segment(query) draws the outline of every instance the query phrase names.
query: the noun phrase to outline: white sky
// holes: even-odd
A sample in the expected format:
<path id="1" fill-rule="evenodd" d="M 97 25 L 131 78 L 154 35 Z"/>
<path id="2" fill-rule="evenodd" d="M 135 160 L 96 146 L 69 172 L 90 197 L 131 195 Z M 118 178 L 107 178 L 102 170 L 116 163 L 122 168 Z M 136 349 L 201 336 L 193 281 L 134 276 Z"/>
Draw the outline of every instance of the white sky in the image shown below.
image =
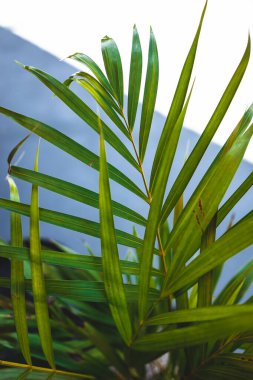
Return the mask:
<path id="1" fill-rule="evenodd" d="M 100 39 L 106 34 L 115 39 L 119 47 L 125 71 L 125 83 L 127 83 L 133 24 L 137 25 L 142 41 L 143 52 L 147 52 L 150 24 L 153 28 L 157 41 L 160 60 L 160 79 L 156 109 L 166 115 L 171 101 L 182 65 L 194 36 L 205 0 L 130 0 L 123 2 L 115 0 L 98 1 L 72 0 L 44 0 L 40 2 L 33 0 L 2 0 L 0 11 L 0 25 L 9 28 L 15 33 L 54 54 L 61 59 L 77 51 L 81 51 L 92 57 L 97 63 L 102 64 L 100 49 Z M 221 95 L 240 60 L 246 46 L 249 29 L 253 37 L 253 0 L 209 0 L 198 51 L 194 72 L 196 79 L 194 90 L 185 122 L 186 126 L 200 133 L 204 128 L 218 102 Z M 247 107 L 253 102 L 253 54 L 246 74 L 219 131 L 216 135 L 214 141 L 220 143 L 224 142 L 229 133 L 238 121 Z M 252 142 L 246 153 L 246 158 L 253 162 L 253 145 Z"/>

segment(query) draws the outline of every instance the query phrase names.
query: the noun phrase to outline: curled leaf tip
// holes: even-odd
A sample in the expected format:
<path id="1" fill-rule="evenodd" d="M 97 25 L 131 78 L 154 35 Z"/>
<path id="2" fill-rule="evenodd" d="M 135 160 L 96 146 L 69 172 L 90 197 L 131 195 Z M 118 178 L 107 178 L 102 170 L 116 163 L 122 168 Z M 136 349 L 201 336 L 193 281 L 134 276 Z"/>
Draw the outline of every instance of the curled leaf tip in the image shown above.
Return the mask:
<path id="1" fill-rule="evenodd" d="M 103 37 L 102 40 L 103 41 L 111 40 L 111 37 L 110 37 L 107 35 Z"/>
<path id="2" fill-rule="evenodd" d="M 31 135 L 31 133 L 30 133 L 22 139 L 11 151 L 7 159 L 8 167 L 8 173 L 10 173 L 12 161 L 17 152 L 24 143 Z"/>
<path id="3" fill-rule="evenodd" d="M 14 60 L 15 63 L 25 69 L 29 67 L 30 66 L 25 65 L 19 61 L 18 60 Z"/>

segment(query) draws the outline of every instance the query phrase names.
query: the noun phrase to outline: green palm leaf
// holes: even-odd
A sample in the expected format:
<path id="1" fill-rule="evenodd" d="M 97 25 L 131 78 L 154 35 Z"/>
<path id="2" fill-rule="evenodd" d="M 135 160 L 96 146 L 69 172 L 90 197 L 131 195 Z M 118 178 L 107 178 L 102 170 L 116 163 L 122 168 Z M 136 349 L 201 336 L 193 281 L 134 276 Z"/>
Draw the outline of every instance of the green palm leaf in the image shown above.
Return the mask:
<path id="1" fill-rule="evenodd" d="M 30 220 L 30 259 L 32 278 L 32 286 L 36 316 L 39 334 L 40 336 L 42 348 L 48 362 L 52 368 L 55 368 L 55 363 L 52 342 L 51 330 L 48 311 L 47 298 L 40 251 L 41 250 L 40 243 L 39 217 L 38 196 L 38 187 L 34 185 L 32 186 Z M 38 157 L 39 149 L 36 155 L 34 170 L 38 171 Z"/>
<path id="2" fill-rule="evenodd" d="M 198 141 L 189 157 L 185 163 L 184 166 L 173 185 L 165 201 L 163 209 L 162 222 L 166 220 L 168 216 L 173 209 L 178 199 L 185 189 L 200 161 L 204 153 L 211 141 L 222 120 L 225 115 L 230 104 L 237 90 L 245 72 L 250 58 L 250 40 L 249 38 L 245 52 L 235 72 L 221 98 L 217 106 L 204 131 Z"/>
<path id="3" fill-rule="evenodd" d="M 63 180 L 40 173 L 19 167 L 13 166 L 10 169 L 10 174 L 13 176 L 36 185 L 47 189 L 72 199 L 86 204 L 93 207 L 98 208 L 99 206 L 99 195 L 95 192 L 90 190 Z M 146 222 L 144 217 L 133 210 L 117 202 L 112 201 L 113 214 L 120 217 L 131 221 L 138 224 L 145 226 Z"/>
<path id="4" fill-rule="evenodd" d="M 115 42 L 111 37 L 105 36 L 101 42 L 102 53 L 105 67 L 108 78 L 115 95 L 114 95 L 117 99 L 121 107 L 123 108 L 124 96 L 123 73 L 121 60 L 119 51 L 117 46 Z"/>
<path id="5" fill-rule="evenodd" d="M 149 326 L 170 325 L 177 324 L 192 323 L 205 322 L 240 315 L 244 313 L 251 313 L 253 310 L 253 305 L 237 305 L 235 306 L 216 306 L 211 308 L 209 307 L 203 307 L 194 309 L 174 311 L 170 313 L 164 313 L 153 317 L 145 321 L 145 325 Z"/>
<path id="6" fill-rule="evenodd" d="M 67 58 L 70 58 L 74 60 L 83 64 L 89 68 L 96 77 L 100 83 L 104 86 L 111 95 L 113 94 L 113 90 L 108 80 L 102 71 L 99 67 L 91 58 L 86 55 L 82 53 L 76 53 L 71 55 Z"/>
<path id="7" fill-rule="evenodd" d="M 143 250 L 141 258 L 140 273 L 140 285 L 139 308 L 140 321 L 142 321 L 147 310 L 147 300 L 146 296 L 150 285 L 150 270 L 152 265 L 155 241 L 161 212 L 162 204 L 166 187 L 168 177 L 173 160 L 174 155 L 174 151 L 167 149 L 164 154 L 161 160 L 158 174 L 154 189 L 146 227 L 143 246 Z M 172 136 L 172 140 L 177 137 L 181 130 L 186 112 L 190 97 L 190 95 L 178 119 Z M 166 273 L 167 269 L 165 266 L 164 270 Z"/>
<path id="8" fill-rule="evenodd" d="M 105 286 L 104 282 L 100 281 L 67 280 L 55 280 L 47 279 L 45 283 L 45 289 L 47 294 L 58 297 L 62 297 L 68 301 L 74 300 L 86 302 L 99 303 L 103 303 L 108 304 L 108 296 L 105 290 Z M 137 301 L 138 297 L 138 286 L 134 285 L 124 285 L 126 299 L 129 303 L 133 303 Z M 149 302 L 153 302 L 159 295 L 158 291 L 154 289 L 150 289 L 148 296 Z M 9 279 L 4 277 L 0 279 L 0 283 L 1 287 L 10 288 L 10 283 Z M 32 291 L 34 292 L 31 280 L 25 280 L 25 289 L 28 291 Z"/>
<path id="9" fill-rule="evenodd" d="M 11 212 L 11 242 L 0 241 L 0 258 L 7 267 L 4 276 L 0 278 L 0 289 L 4 288 L 0 295 L 0 341 L 2 358 L 12 361 L 0 360 L 0 365 L 14 369 L 2 368 L 0 374 L 3 379 L 48 379 L 95 378 L 99 380 L 153 379 L 248 380 L 252 378 L 253 329 L 252 325 L 253 299 L 251 292 L 253 277 L 252 253 L 248 248 L 243 255 L 249 255 L 249 262 L 221 287 L 220 279 L 224 281 L 222 269 L 224 263 L 253 244 L 253 210 L 248 207 L 247 214 L 234 225 L 234 215 L 227 226 L 220 225 L 251 188 L 253 181 L 252 172 L 235 190 L 230 187 L 253 134 L 253 103 L 246 111 L 187 199 L 184 193 L 206 151 L 223 119 L 235 95 L 249 63 L 251 45 L 250 38 L 240 62 L 199 139 L 173 183 L 169 183 L 183 125 L 193 89 L 192 72 L 207 6 L 206 1 L 194 37 L 180 74 L 172 101 L 150 166 L 143 166 L 153 120 L 158 86 L 159 69 L 158 50 L 152 28 L 150 33 L 143 101 L 139 126 L 136 122 L 142 77 L 142 49 L 137 27 L 133 28 L 127 104 L 124 104 L 123 69 L 119 50 L 114 40 L 106 36 L 102 41 L 102 52 L 106 74 L 89 56 L 79 52 L 68 57 L 85 66 L 83 70 L 73 74 L 62 83 L 47 73 L 31 66 L 22 66 L 44 84 L 72 111 L 81 118 L 85 127 L 92 128 L 100 137 L 100 151 L 98 155 L 57 130 L 39 121 L 0 107 L 0 112 L 69 155 L 99 172 L 99 192 L 38 172 L 38 150 L 36 156 L 34 171 L 12 165 L 13 158 L 28 136 L 23 139 L 10 153 L 8 173 L 32 186 L 31 204 L 21 203 L 14 181 L 9 178 L 11 199 L 0 199 L 0 208 Z M 66 245 L 40 237 L 40 221 L 98 238 L 101 242 L 101 253 L 84 243 L 85 255 L 74 251 L 70 242 Z M 39 208 L 39 188 L 52 192 L 60 200 L 69 199 L 99 210 L 100 221 L 57 211 Z M 137 212 L 126 199 L 119 203 L 116 191 L 112 201 L 110 179 L 142 199 Z M 70 88 L 73 82 L 91 96 L 102 111 L 102 119 L 111 121 L 108 125 L 78 96 Z M 127 165 L 119 169 L 106 161 L 106 143 L 110 144 L 116 160 L 119 154 Z M 22 242 L 21 215 L 30 219 L 30 237 Z M 121 230 L 115 228 L 114 216 L 127 220 L 128 225 Z M 123 261 L 119 256 L 119 244 L 126 247 Z M 129 222 L 134 223 L 132 234 L 127 232 Z M 143 185 L 139 187 L 136 175 L 140 175 Z M 12 307 L 9 290 L 12 294 L 14 315 L 10 312 Z M 28 364 L 22 364 L 22 352 Z M 9 276 L 8 259 L 11 263 L 11 272 Z M 226 202 L 227 190 L 232 193 Z M 21 347 L 21 352 L 16 350 L 17 342 Z"/>
<path id="10" fill-rule="evenodd" d="M 222 290 L 216 298 L 214 302 L 215 304 L 220 305 L 231 303 L 231 299 L 233 299 L 233 303 L 237 303 L 241 301 L 242 298 L 246 293 L 252 283 L 253 279 L 253 264 L 252 260 L 247 264 L 234 276 L 231 279 Z"/>
<path id="11" fill-rule="evenodd" d="M 149 50 L 146 77 L 143 99 L 140 128 L 139 139 L 139 154 L 141 162 L 143 161 L 145 154 L 153 116 L 154 111 L 158 85 L 159 67 L 158 54 L 156 42 L 152 29 L 150 29 L 150 35 Z"/>
<path id="12" fill-rule="evenodd" d="M 39 211 L 39 216 L 40 220 L 55 225 L 92 236 L 100 238 L 101 234 L 100 228 L 100 224 L 96 222 L 67 214 L 46 209 L 40 208 Z M 141 248 L 143 245 L 143 240 L 130 234 L 120 230 L 116 230 L 117 241 L 119 245 L 120 244 L 135 248 Z M 9 201 L 4 199 L 0 199 L 0 207 L 30 217 L 30 209 L 29 205 L 12 201 Z M 156 254 L 158 251 L 156 249 Z"/>
<path id="13" fill-rule="evenodd" d="M 132 42 L 132 47 L 129 78 L 128 97 L 128 122 L 130 130 L 132 131 L 134 126 L 139 99 L 140 90 L 142 73 L 142 52 L 139 35 L 136 27 L 134 24 Z"/>
<path id="14" fill-rule="evenodd" d="M 23 355 L 27 363 L 27 364 L 31 365 L 31 358 L 29 342 L 28 335 L 28 329 L 26 315 L 25 295 L 24 286 L 24 268 L 23 263 L 18 257 L 11 260 L 11 292 L 13 311 L 14 317 L 18 340 Z M 11 213 L 11 244 L 16 247 L 23 247 L 22 224 L 20 215 L 15 213 Z M 11 177 L 7 177 L 9 183 L 10 189 L 10 199 L 14 201 L 19 202 L 19 195 L 18 190 L 15 183 Z"/>
<path id="15" fill-rule="evenodd" d="M 119 332 L 126 344 L 130 343 L 132 335 L 132 328 L 122 276 L 118 252 L 116 237 L 116 232 L 114 226 L 110 191 L 108 169 L 106 161 L 106 157 L 102 126 L 101 125 L 100 148 L 100 168 L 99 191 L 99 204 L 100 212 L 101 234 L 101 248 L 105 290 L 112 315 Z"/>
<path id="16" fill-rule="evenodd" d="M 161 353 L 165 352 L 168 350 L 173 349 L 193 346 L 213 340 L 225 338 L 233 334 L 238 331 L 243 332 L 252 331 L 252 325 L 250 316 L 252 315 L 252 311 L 244 312 L 228 318 L 223 318 L 213 321 L 210 329 L 210 322 L 204 322 L 200 324 L 188 327 L 183 327 L 179 329 L 178 328 L 159 333 L 149 334 L 139 339 L 134 343 L 133 348 L 137 350 L 148 352 L 149 351 L 155 351 Z"/>
<path id="17" fill-rule="evenodd" d="M 251 211 L 233 227 L 223 235 L 214 243 L 203 252 L 203 254 L 194 259 L 188 266 L 184 268 L 175 276 L 174 281 L 169 284 L 166 293 L 171 293 L 176 292 L 186 287 L 189 287 L 202 276 L 249 246 L 253 244 L 252 227 L 253 229 L 253 212 Z M 219 253 L 222 252 L 222 255 Z"/>
<path id="18" fill-rule="evenodd" d="M 7 109 L 0 107 L 0 113 L 1 113 L 11 118 L 18 123 L 27 129 L 41 137 L 82 162 L 99 171 L 99 157 L 95 154 L 57 130 L 47 125 L 36 120 L 23 115 L 19 114 Z M 109 174 L 111 178 L 131 191 L 132 191 L 143 199 L 147 200 L 147 198 L 143 192 L 125 175 L 112 165 L 108 164 Z"/>
<path id="19" fill-rule="evenodd" d="M 98 133 L 99 132 L 96 120 L 96 114 L 75 94 L 66 86 L 59 81 L 55 78 L 48 74 L 34 67 L 30 66 L 26 66 L 21 64 L 22 67 L 34 75 L 44 84 L 84 121 L 93 129 Z M 105 140 L 120 154 L 132 165 L 138 170 L 138 166 L 136 162 L 131 154 L 123 143 L 105 123 L 102 120 L 101 122 L 104 128 Z"/>
<path id="20" fill-rule="evenodd" d="M 168 284 L 170 275 L 173 273 L 175 266 L 179 269 L 194 253 L 202 235 L 205 230 L 217 211 L 219 205 L 243 157 L 253 132 L 253 125 L 245 132 L 236 137 L 233 144 L 228 151 L 224 150 L 217 158 L 207 172 L 194 192 L 179 219 L 165 247 L 166 251 L 177 241 L 177 249 L 175 253 L 170 271 L 166 281 Z M 185 239 L 181 239 L 182 235 Z M 180 235 L 180 241 L 178 241 Z"/>
<path id="21" fill-rule="evenodd" d="M 117 113 L 121 114 L 123 112 L 122 111 L 117 103 L 117 102 L 113 97 L 111 93 L 112 89 L 108 89 L 104 84 L 94 77 L 88 73 L 87 72 L 79 71 L 70 76 L 67 80 L 63 81 L 65 82 L 63 83 L 69 87 L 74 80 L 77 79 L 83 79 L 87 82 L 89 82 L 92 87 L 97 91 L 95 92 L 99 94 L 104 98 L 105 98 L 107 102 Z"/>
<path id="22" fill-rule="evenodd" d="M 90 83 L 92 77 L 88 77 L 88 81 L 86 78 L 87 74 L 86 74 L 84 79 L 73 78 L 73 82 L 74 81 L 90 93 L 91 96 L 96 100 L 99 105 L 103 110 L 110 118 L 113 122 L 128 139 L 130 139 L 129 135 L 127 131 L 126 126 L 118 115 L 115 111 L 115 107 L 118 112 L 119 112 L 120 116 L 122 113 L 120 109 L 118 111 L 117 106 L 111 103 L 114 102 L 110 96 L 111 95 L 107 93 L 105 89 L 101 88 L 102 87 L 98 81 L 96 84 L 96 88 L 93 84 L 95 79 L 93 77 L 92 84 Z"/>
<path id="23" fill-rule="evenodd" d="M 97 256 L 88 256 L 77 253 L 68 253 L 50 250 L 48 249 L 46 250 L 41 250 L 41 255 L 42 261 L 48 264 L 55 265 L 62 265 L 68 268 L 74 268 L 92 271 L 102 272 L 102 264 L 101 257 Z M 16 247 L 5 245 L 0 245 L 0 257 L 15 259 L 19 258 L 21 260 L 29 261 L 29 248 Z M 130 261 L 120 260 L 121 270 L 124 274 L 135 275 L 139 275 L 139 264 Z M 151 276 L 161 277 L 163 276 L 162 272 L 152 267 L 151 272 Z"/>
<path id="24" fill-rule="evenodd" d="M 228 214 L 233 208 L 247 192 L 253 185 L 253 171 L 243 182 L 238 188 L 221 207 L 218 212 L 217 219 L 217 224 L 221 223 L 222 221 Z"/>
<path id="25" fill-rule="evenodd" d="M 152 168 L 150 182 L 150 187 L 151 193 L 154 186 L 161 158 L 164 154 L 164 150 L 170 145 L 175 150 L 177 145 L 177 141 L 169 143 L 170 137 L 176 124 L 178 118 L 182 110 L 185 100 L 190 80 L 195 58 L 199 38 L 204 17 L 206 9 L 207 4 L 206 2 L 200 21 L 197 32 L 194 39 L 191 47 L 188 54 L 182 70 L 181 74 L 174 96 L 162 133 L 156 152 L 156 153 Z"/>

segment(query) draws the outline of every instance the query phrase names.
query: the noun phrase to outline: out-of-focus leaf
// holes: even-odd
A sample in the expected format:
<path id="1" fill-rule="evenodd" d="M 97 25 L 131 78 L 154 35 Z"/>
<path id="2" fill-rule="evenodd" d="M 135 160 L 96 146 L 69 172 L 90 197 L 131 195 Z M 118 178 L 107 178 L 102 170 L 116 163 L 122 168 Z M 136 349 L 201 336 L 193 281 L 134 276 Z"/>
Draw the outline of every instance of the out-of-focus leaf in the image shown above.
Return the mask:
<path id="1" fill-rule="evenodd" d="M 216 379 L 219 380 L 251 380 L 253 375 L 252 355 L 243 354 L 235 353 L 224 353 L 226 354 L 219 355 L 215 358 L 211 365 L 207 365 L 202 369 L 199 370 L 197 375 L 199 379 L 208 380 Z"/>
<path id="2" fill-rule="evenodd" d="M 123 373 L 127 373 L 127 369 L 124 364 L 124 363 L 121 359 L 117 354 L 116 350 L 112 347 L 110 345 L 106 339 L 102 332 L 100 332 L 88 323 L 87 324 L 86 322 L 84 327 L 87 334 L 89 338 L 102 353 L 105 357 L 110 365 L 114 365 L 117 370 Z"/>

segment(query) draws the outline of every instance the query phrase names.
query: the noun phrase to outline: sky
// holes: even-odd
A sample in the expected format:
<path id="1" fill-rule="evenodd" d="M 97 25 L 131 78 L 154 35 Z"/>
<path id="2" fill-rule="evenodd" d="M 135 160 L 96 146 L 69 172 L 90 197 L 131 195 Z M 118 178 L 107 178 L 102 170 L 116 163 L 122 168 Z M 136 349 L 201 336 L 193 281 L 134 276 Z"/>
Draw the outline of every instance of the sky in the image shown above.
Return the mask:
<path id="1" fill-rule="evenodd" d="M 156 110 L 166 115 L 168 111 L 186 55 L 194 37 L 205 1 L 201 0 L 130 0 L 123 2 L 114 0 L 100 1 L 70 0 L 46 0 L 39 2 L 32 0 L 9 0 L 1 2 L 0 25 L 55 55 L 61 60 L 76 52 L 82 52 L 93 58 L 98 64 L 102 65 L 102 57 L 100 49 L 100 41 L 103 36 L 107 35 L 114 38 L 120 50 L 124 71 L 125 90 L 127 88 L 133 24 L 136 24 L 142 41 L 143 55 L 147 57 L 149 31 L 151 25 L 157 41 L 160 65 L 158 96 L 156 106 Z M 209 0 L 198 48 L 193 74 L 195 81 L 193 92 L 185 122 L 185 126 L 199 133 L 203 131 L 240 60 L 246 47 L 249 31 L 253 36 L 253 0 Z M 252 55 L 244 78 L 223 122 L 213 140 L 221 145 L 235 126 L 248 106 L 253 102 L 253 57 Z M 253 162 L 253 142 L 246 152 L 246 159 Z M 144 69 L 147 62 L 144 58 Z"/>

